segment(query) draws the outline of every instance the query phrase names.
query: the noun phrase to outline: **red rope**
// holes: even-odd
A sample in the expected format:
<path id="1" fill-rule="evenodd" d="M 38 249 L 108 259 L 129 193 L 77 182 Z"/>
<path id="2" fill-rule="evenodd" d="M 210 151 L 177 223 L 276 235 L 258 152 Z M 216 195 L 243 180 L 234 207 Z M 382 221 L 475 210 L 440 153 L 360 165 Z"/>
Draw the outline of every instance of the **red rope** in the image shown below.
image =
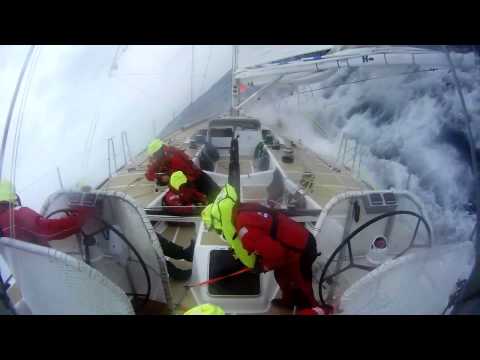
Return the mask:
<path id="1" fill-rule="evenodd" d="M 187 285 L 184 286 L 188 287 L 195 287 L 210 284 L 212 284 L 224 279 L 227 278 L 239 275 L 246 272 L 251 271 L 251 269 L 247 267 L 233 273 L 223 276 L 218 277 L 204 281 L 195 284 Z"/>

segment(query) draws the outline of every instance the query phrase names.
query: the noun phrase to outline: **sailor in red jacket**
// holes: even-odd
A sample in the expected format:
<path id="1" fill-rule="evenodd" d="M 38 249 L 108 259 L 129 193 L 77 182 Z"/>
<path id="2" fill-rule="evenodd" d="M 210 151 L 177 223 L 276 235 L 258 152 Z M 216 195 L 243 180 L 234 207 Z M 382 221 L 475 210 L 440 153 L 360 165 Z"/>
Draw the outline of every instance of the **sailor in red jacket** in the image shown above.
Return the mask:
<path id="1" fill-rule="evenodd" d="M 84 224 L 91 210 L 87 208 L 78 207 L 72 211 L 72 214 L 59 219 L 47 219 L 28 207 L 18 207 L 16 193 L 13 185 L 6 181 L 0 181 L 0 226 L 1 236 L 10 237 L 20 240 L 26 241 L 49 247 L 49 240 L 61 240 L 79 232 L 81 228 Z"/>
<path id="2" fill-rule="evenodd" d="M 316 242 L 314 237 L 303 226 L 281 213 L 269 208 L 264 207 L 258 204 L 246 203 L 237 205 L 233 215 L 235 228 L 244 248 L 250 253 L 255 253 L 257 257 L 256 267 L 263 272 L 273 270 L 275 278 L 282 292 L 282 299 L 273 299 L 272 303 L 281 306 L 292 308 L 296 306 L 301 309 L 319 306 L 314 296 L 312 286 L 312 265 L 317 255 Z"/>
<path id="3" fill-rule="evenodd" d="M 207 204 L 208 202 L 206 195 L 197 190 L 192 184 L 188 182 L 187 176 L 181 171 L 176 171 L 169 177 L 169 191 L 164 195 L 163 202 L 168 212 L 177 215 L 188 215 L 193 213 L 193 206 L 197 204 Z"/>
<path id="4" fill-rule="evenodd" d="M 194 164 L 190 158 L 181 150 L 165 144 L 159 139 L 154 139 L 149 145 L 147 149 L 147 153 L 150 157 L 150 161 L 145 174 L 146 179 L 150 181 L 157 181 L 161 179 L 159 173 L 165 173 L 169 176 L 176 171 L 182 171 L 190 182 L 201 192 L 207 195 L 212 202 L 220 190 L 218 186 L 210 177 Z M 163 185 L 162 181 L 159 182 Z"/>
<path id="5" fill-rule="evenodd" d="M 296 307 L 303 309 L 320 306 L 314 296 L 312 285 L 312 265 L 317 256 L 316 242 L 314 237 L 301 225 L 282 213 L 255 203 L 237 203 L 238 197 L 234 188 L 227 184 L 217 197 L 214 203 L 210 204 L 202 213 L 202 218 L 208 229 L 213 228 L 224 236 L 234 249 L 236 255 L 243 263 L 259 272 L 265 272 L 273 270 L 275 278 L 282 292 L 282 298 L 272 300 L 273 304 L 290 308 Z M 254 263 L 249 266 L 249 259 L 254 254 Z M 240 249 L 236 244 L 236 239 L 240 239 Z"/>

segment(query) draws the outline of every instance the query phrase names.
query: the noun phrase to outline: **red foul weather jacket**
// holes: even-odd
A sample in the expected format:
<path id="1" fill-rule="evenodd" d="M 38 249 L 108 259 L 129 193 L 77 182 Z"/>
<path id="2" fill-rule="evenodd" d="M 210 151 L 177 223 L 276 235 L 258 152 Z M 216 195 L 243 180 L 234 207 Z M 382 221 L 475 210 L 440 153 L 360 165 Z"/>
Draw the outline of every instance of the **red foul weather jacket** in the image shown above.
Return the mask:
<path id="1" fill-rule="evenodd" d="M 255 252 L 260 259 L 260 265 L 263 271 L 274 270 L 275 277 L 282 291 L 283 298 L 287 301 L 293 301 L 294 293 L 299 290 L 312 306 L 317 306 L 318 304 L 314 297 L 311 283 L 311 279 L 306 279 L 302 273 L 300 262 L 303 251 L 307 245 L 309 233 L 303 226 L 281 213 L 276 213 L 275 223 L 272 215 L 262 210 L 258 205 L 245 203 L 239 205 L 234 214 L 235 228 L 244 248 L 250 253 Z"/>
<path id="2" fill-rule="evenodd" d="M 192 205 L 199 203 L 207 203 L 207 197 L 202 193 L 197 190 L 193 187 L 184 185 L 180 187 L 179 192 L 170 187 L 169 191 L 165 194 L 164 199 L 164 205 L 169 206 L 182 206 L 184 207 L 173 208 L 167 209 L 170 213 L 178 215 L 188 215 L 192 213 L 193 209 Z"/>
<path id="3" fill-rule="evenodd" d="M 10 216 L 11 211 L 7 209 L 0 213 L 0 227 L 2 236 L 9 237 L 42 245 L 48 246 L 48 240 L 60 240 L 79 232 L 81 227 L 85 222 L 87 215 L 91 210 L 87 208 L 79 208 L 70 215 L 59 219 L 47 219 L 28 207 L 22 207 L 13 209 L 14 223 L 14 231 L 11 231 Z"/>
<path id="4" fill-rule="evenodd" d="M 172 146 L 164 145 L 162 149 L 164 156 L 151 162 L 148 166 L 145 175 L 146 179 L 150 181 L 155 181 L 157 178 L 156 172 L 163 172 L 169 175 L 176 171 L 182 171 L 187 177 L 190 182 L 196 181 L 201 174 L 201 171 L 183 151 Z"/>
<path id="5" fill-rule="evenodd" d="M 275 232 L 276 238 L 272 239 L 272 231 L 273 219 L 270 214 L 259 211 L 255 211 L 256 204 L 240 204 L 236 210 L 235 223 L 235 227 L 245 249 L 249 252 L 255 252 L 261 257 L 263 266 L 265 271 L 277 269 L 287 265 L 298 258 L 305 247 L 309 234 L 305 228 L 284 214 L 278 213 Z"/>

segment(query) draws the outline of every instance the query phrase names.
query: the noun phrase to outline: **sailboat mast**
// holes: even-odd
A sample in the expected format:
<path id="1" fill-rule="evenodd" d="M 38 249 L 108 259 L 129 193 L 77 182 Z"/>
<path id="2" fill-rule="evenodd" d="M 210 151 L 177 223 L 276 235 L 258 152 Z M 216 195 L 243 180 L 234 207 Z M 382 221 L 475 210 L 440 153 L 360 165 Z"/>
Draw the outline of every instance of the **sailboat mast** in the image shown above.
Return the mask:
<path id="1" fill-rule="evenodd" d="M 233 116 L 237 116 L 239 115 L 239 111 L 237 107 L 239 104 L 239 81 L 235 79 L 235 73 L 238 67 L 238 46 L 234 45 L 232 49 L 232 98 L 231 115 Z"/>

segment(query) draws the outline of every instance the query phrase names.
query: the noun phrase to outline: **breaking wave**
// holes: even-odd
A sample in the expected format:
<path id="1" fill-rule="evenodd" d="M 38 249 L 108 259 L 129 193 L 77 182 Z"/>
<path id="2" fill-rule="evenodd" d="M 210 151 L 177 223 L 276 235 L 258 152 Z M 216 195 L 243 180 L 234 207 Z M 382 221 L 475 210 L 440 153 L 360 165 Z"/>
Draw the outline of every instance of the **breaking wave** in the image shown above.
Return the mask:
<path id="1" fill-rule="evenodd" d="M 309 147 L 331 160 L 335 159 L 342 133 L 356 140 L 368 150 L 362 162 L 377 187 L 405 189 L 410 174 L 409 189 L 423 200 L 433 225 L 437 242 L 450 242 L 464 240 L 470 236 L 476 220 L 468 204 L 473 201 L 473 176 L 464 120 L 452 76 L 448 70 L 427 71 L 411 66 L 400 69 L 376 71 L 361 69 L 333 72 L 324 79 L 321 84 L 313 85 L 286 96 L 279 93 L 268 94 L 259 99 L 248 108 L 247 113 L 258 116 L 276 131 L 295 139 L 299 139 Z M 480 76 L 478 68 L 457 68 L 468 109 L 472 112 L 474 137 L 478 140 L 475 147 L 479 148 Z M 368 78 L 373 80 L 362 82 L 355 81 Z"/>

